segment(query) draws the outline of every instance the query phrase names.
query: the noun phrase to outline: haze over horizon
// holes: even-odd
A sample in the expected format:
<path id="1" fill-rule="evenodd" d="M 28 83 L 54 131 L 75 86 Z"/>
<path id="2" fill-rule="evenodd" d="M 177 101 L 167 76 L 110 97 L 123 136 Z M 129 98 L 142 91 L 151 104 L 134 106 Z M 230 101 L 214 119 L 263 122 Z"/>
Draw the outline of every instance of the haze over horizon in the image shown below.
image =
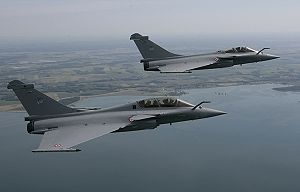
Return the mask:
<path id="1" fill-rule="evenodd" d="M 268 1 L 260 1 L 256 0 L 248 1 L 239 1 L 235 0 L 221 1 L 204 1 L 190 0 L 186 1 L 172 0 L 159 1 L 131 0 L 127 1 L 115 0 L 111 1 L 105 0 L 91 0 L 87 1 L 79 0 L 45 0 L 41 1 L 35 0 L 24 1 L 18 0 L 0 0 L 0 20 L 1 26 L 0 37 L 0 41 L 9 41 L 22 40 L 26 41 L 37 40 L 60 40 L 64 41 L 83 40 L 90 40 L 97 39 L 101 40 L 110 39 L 121 39 L 128 38 L 131 33 L 138 32 L 150 35 L 175 37 L 177 36 L 184 37 L 201 35 L 206 36 L 227 36 L 251 34 L 296 34 L 300 32 L 300 25 L 298 25 L 300 2 L 295 0 L 279 1 L 280 0 Z"/>

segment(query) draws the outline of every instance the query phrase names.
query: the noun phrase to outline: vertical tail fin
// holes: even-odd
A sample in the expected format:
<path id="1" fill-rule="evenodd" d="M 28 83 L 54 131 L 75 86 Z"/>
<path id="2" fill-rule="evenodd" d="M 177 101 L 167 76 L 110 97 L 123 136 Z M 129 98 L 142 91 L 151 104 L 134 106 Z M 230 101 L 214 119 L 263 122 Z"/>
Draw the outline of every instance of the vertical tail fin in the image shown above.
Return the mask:
<path id="1" fill-rule="evenodd" d="M 25 84 L 22 82 L 18 80 L 13 80 L 8 84 L 7 88 L 9 89 L 13 89 L 13 90 L 25 109 L 30 116 L 33 115 L 49 115 L 62 114 L 76 112 L 76 110 L 63 105 L 51 98 L 35 89 L 33 84 Z"/>
<path id="2" fill-rule="evenodd" d="M 159 59 L 171 57 L 180 56 L 180 55 L 175 54 L 168 51 L 151 41 L 148 36 L 143 36 L 138 33 L 135 33 L 130 36 L 130 40 L 134 40 L 135 43 L 138 48 L 144 59 Z"/>

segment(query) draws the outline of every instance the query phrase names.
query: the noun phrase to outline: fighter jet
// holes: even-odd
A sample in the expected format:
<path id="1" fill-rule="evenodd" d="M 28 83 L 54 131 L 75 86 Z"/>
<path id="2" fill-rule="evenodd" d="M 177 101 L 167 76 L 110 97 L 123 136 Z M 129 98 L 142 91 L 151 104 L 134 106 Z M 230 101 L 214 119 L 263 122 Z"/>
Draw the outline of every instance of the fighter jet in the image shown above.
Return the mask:
<path id="1" fill-rule="evenodd" d="M 28 121 L 27 128 L 27 132 L 31 134 L 42 134 L 42 140 L 38 148 L 32 152 L 75 152 L 80 150 L 71 147 L 109 133 L 113 133 L 153 129 L 162 124 L 171 124 L 177 122 L 193 120 L 212 117 L 225 114 L 225 112 L 208 108 L 202 107 L 202 103 L 209 103 L 205 101 L 195 105 L 189 103 L 182 100 L 171 97 L 165 97 L 151 98 L 137 101 L 132 103 L 106 108 L 71 108 L 60 103 L 35 89 L 33 84 L 26 84 L 18 80 L 13 80 L 8 84 L 7 88 L 13 90 L 27 112 L 30 115 L 24 119 Z"/>
<path id="2" fill-rule="evenodd" d="M 279 56 L 268 54 L 263 53 L 263 51 L 271 48 L 264 48 L 259 51 L 257 51 L 248 47 L 238 47 L 211 53 L 202 54 L 186 56 L 175 54 L 168 51 L 151 41 L 148 36 L 144 36 L 137 33 L 131 34 L 130 40 L 134 41 L 141 54 L 143 58 L 139 63 L 143 63 L 145 71 L 159 71 L 162 73 L 189 73 L 193 70 L 200 70 L 209 69 L 230 67 L 235 65 L 239 65 L 258 62 L 270 60 L 274 59 L 279 58 Z"/>

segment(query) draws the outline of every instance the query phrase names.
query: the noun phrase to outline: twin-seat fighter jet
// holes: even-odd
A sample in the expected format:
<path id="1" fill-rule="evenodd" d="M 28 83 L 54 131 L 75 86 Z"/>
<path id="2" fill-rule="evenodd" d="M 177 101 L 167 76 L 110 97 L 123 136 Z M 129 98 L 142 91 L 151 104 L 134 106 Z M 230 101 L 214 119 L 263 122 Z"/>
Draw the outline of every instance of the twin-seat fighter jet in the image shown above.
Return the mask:
<path id="1" fill-rule="evenodd" d="M 43 134 L 42 140 L 38 148 L 32 152 L 68 152 L 81 151 L 71 147 L 109 133 L 135 131 L 155 128 L 161 124 L 169 124 L 177 122 L 207 118 L 225 114 L 224 112 L 217 110 L 202 107 L 202 103 L 207 103 L 207 100 L 196 105 L 191 104 L 182 100 L 170 97 L 163 97 L 146 99 L 127 104 L 103 109 L 97 108 L 90 109 L 76 108 L 71 108 L 56 101 L 35 89 L 33 84 L 25 84 L 17 79 L 9 83 L 7 88 L 13 90 L 27 112 L 29 116 L 25 117 L 25 121 L 29 121 L 27 125 L 27 131 L 31 134 Z"/>
<path id="2" fill-rule="evenodd" d="M 263 53 L 263 51 L 270 48 L 264 48 L 259 51 L 246 47 L 238 47 L 227 50 L 204 54 L 185 56 L 172 53 L 168 51 L 151 41 L 148 36 L 143 36 L 137 33 L 131 35 L 130 40 L 133 40 L 138 48 L 143 58 L 140 62 L 144 64 L 144 71 L 159 71 L 162 73 L 184 73 L 191 72 L 191 70 L 198 70 L 220 68 L 230 67 L 235 65 L 239 65 L 264 61 L 275 59 L 280 57 L 277 56 Z"/>

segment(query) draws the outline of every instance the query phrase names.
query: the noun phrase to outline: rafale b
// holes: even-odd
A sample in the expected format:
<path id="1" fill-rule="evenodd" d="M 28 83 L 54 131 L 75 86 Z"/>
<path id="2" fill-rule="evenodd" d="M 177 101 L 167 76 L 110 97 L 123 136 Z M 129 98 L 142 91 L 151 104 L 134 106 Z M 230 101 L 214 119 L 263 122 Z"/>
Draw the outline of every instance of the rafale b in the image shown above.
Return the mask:
<path id="1" fill-rule="evenodd" d="M 27 112 L 30 115 L 24 119 L 28 121 L 27 128 L 28 133 L 33 134 L 39 134 L 43 135 L 42 140 L 38 148 L 32 152 L 72 152 L 81 150 L 72 148 L 72 147 L 95 138 L 111 133 L 134 131 L 149 129 L 153 129 L 162 124 L 173 124 L 171 123 L 207 118 L 225 114 L 227 113 L 221 111 L 203 107 L 202 103 L 208 103 L 207 101 L 201 102 L 195 106 L 182 100 L 171 97 L 162 97 L 145 99 L 127 104 L 106 108 L 71 108 L 60 103 L 35 89 L 33 84 L 26 84 L 18 80 L 13 80 L 8 84 L 7 88 L 13 90 Z"/>
<path id="2" fill-rule="evenodd" d="M 270 48 L 264 48 L 259 51 L 257 51 L 248 47 L 239 47 L 233 48 L 226 50 L 218 51 L 211 53 L 200 54 L 194 55 L 185 56 L 172 53 L 168 51 L 151 41 L 148 36 L 144 36 L 137 33 L 131 35 L 130 40 L 134 41 L 141 54 L 143 58 L 140 62 L 143 63 L 145 71 L 159 71 L 162 73 L 189 73 L 193 70 L 199 70 L 221 68 L 231 67 L 235 65 L 239 65 L 258 62 L 270 60 L 274 59 L 279 58 L 278 56 L 264 53 L 264 49 L 265 50 Z"/>

